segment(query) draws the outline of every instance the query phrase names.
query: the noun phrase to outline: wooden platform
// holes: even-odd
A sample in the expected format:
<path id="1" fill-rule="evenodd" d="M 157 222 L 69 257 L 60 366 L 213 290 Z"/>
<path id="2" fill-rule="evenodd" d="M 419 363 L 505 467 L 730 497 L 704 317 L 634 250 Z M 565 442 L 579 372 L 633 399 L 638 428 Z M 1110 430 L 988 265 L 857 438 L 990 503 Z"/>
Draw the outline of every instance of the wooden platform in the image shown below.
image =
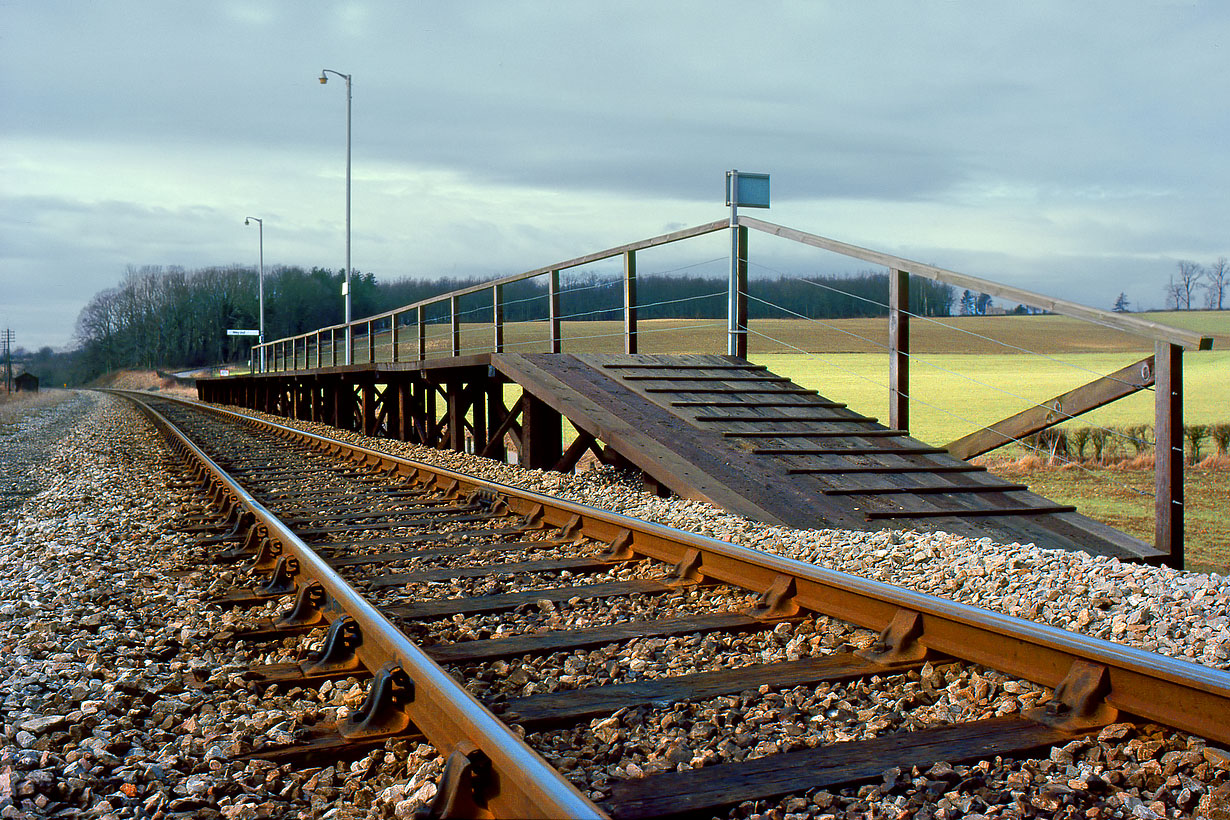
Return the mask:
<path id="1" fill-rule="evenodd" d="M 947 532 L 1005 543 L 1017 542 L 1141 560 L 1161 560 L 1157 549 L 1009 482 L 859 414 L 745 360 L 715 355 L 596 355 L 491 353 L 491 366 L 682 497 L 702 500 L 752 519 L 795 527 L 876 530 L 888 528 Z"/>

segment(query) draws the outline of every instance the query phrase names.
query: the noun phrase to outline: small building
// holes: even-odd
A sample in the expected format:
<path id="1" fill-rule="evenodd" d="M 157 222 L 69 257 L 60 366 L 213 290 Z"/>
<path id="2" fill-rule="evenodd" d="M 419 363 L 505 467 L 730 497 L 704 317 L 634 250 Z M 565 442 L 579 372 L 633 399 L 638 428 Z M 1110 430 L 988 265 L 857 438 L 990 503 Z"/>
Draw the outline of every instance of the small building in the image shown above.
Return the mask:
<path id="1" fill-rule="evenodd" d="M 28 392 L 37 393 L 39 389 L 39 379 L 31 373 L 24 372 L 13 379 L 14 389 L 15 392 Z"/>

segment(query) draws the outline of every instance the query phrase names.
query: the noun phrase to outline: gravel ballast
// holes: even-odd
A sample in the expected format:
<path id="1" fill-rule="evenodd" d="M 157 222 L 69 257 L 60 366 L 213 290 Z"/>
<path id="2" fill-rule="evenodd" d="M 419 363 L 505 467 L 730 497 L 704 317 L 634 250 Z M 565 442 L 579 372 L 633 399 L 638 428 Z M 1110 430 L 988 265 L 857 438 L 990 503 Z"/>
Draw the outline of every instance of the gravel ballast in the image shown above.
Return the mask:
<path id="1" fill-rule="evenodd" d="M 239 673 L 250 664 L 296 659 L 296 644 L 256 646 L 212 642 L 211 636 L 277 610 L 221 613 L 201 603 L 221 582 L 202 570 L 194 536 L 169 530 L 186 498 L 148 465 L 168 456 L 151 427 L 120 399 L 87 395 L 56 407 L 58 422 L 28 427 L 24 438 L 49 440 L 74 423 L 59 452 L 38 457 L 39 493 L 0 516 L 0 719 L 0 817 L 408 817 L 433 797 L 442 762 L 429 746 L 401 741 L 352 763 L 303 770 L 231 759 L 263 742 L 287 742 L 307 726 L 344 715 L 362 701 L 363 685 L 354 679 L 312 690 L 253 691 Z M 1228 584 L 1224 577 L 1145 567 L 1025 545 L 999 545 L 941 534 L 797 531 L 758 525 L 695 502 L 649 496 L 632 477 L 601 469 L 573 476 L 527 471 L 472 457 L 348 434 L 319 425 L 293 423 L 331 436 L 792 557 L 1178 657 L 1227 669 Z M 860 683 L 762 693 L 755 701 L 723 697 L 665 708 L 627 710 L 577 727 L 530 736 L 551 759 L 597 798 L 612 781 L 933 723 L 1012 713 L 1044 696 L 1034 688 L 974 667 L 954 663 L 894 677 L 888 692 Z M 1156 727 L 1121 724 L 1052 751 L 1048 759 L 886 772 L 882 783 L 735 807 L 737 817 L 1230 817 L 1230 756 L 1191 737 Z M 632 660 L 596 677 L 589 662 L 552 659 L 549 676 L 592 676 L 586 683 L 680 673 L 679 655 L 784 658 L 828 646 L 811 622 L 741 643 L 647 641 Z M 498 664 L 490 664 L 483 682 L 501 699 L 525 694 Z M 188 670 L 204 669 L 210 683 L 201 690 L 182 685 Z M 474 618 L 457 626 L 462 633 L 494 625 Z M 839 640 L 855 643 L 868 637 L 846 628 Z M 545 610 L 539 620 L 570 617 Z"/>

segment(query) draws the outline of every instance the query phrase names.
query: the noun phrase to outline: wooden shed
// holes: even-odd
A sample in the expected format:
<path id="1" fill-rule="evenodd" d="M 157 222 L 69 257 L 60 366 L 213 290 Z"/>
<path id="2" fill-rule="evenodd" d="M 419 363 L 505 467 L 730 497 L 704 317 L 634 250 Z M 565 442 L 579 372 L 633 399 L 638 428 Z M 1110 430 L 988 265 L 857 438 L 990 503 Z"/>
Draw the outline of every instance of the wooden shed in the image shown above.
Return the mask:
<path id="1" fill-rule="evenodd" d="M 16 376 L 13 380 L 15 392 L 38 392 L 39 388 L 39 379 L 31 373 L 26 372 Z"/>

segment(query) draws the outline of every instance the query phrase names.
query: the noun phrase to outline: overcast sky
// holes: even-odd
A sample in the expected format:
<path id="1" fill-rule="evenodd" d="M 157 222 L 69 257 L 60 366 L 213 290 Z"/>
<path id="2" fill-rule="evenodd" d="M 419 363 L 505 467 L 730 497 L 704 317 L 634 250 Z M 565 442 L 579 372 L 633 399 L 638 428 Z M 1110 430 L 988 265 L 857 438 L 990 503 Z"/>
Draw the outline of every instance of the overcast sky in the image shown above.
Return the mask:
<path id="1" fill-rule="evenodd" d="M 773 208 L 755 217 L 1107 308 L 1121 290 L 1138 306 L 1159 305 L 1178 258 L 1207 262 L 1229 253 L 1230 5 L 1222 3 L 906 2 L 602 3 L 219 2 L 0 0 L 0 320 L 26 348 L 69 345 L 78 311 L 95 291 L 117 284 L 129 265 L 256 265 L 257 235 L 244 216 L 265 219 L 265 263 L 343 268 L 344 258 L 345 86 L 317 82 L 322 67 L 353 74 L 353 266 L 384 280 L 415 276 L 508 274 L 723 216 L 723 172 L 729 168 L 772 173 Z M 753 271 L 832 269 L 833 260 L 787 252 L 779 240 L 752 234 Z M 642 261 L 641 271 L 720 257 L 721 242 L 701 243 L 668 259 Z"/>

